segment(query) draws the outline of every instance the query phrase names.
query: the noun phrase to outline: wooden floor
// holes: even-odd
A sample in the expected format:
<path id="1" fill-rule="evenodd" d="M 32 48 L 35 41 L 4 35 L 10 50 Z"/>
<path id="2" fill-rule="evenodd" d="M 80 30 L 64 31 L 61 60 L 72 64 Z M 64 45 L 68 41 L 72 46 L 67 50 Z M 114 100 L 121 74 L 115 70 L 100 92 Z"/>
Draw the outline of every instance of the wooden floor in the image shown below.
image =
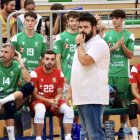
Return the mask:
<path id="1" fill-rule="evenodd" d="M 115 130 L 117 133 L 120 127 L 120 125 L 119 116 L 117 115 L 113 116 L 110 116 L 110 120 L 114 120 L 115 122 Z M 60 130 L 58 118 L 54 117 L 54 135 L 60 135 Z M 3 137 L 4 136 L 3 131 L 4 133 L 4 129 L 3 129 L 5 125 L 4 121 L 0 121 L 0 137 Z M 31 130 L 28 130 L 24 132 L 25 137 L 26 136 L 30 136 L 31 132 Z M 55 137 L 55 140 L 60 140 L 60 137 Z M 49 134 L 48 127 L 47 128 L 47 134 Z M 139 122 L 139 132 L 140 130 L 140 121 Z M 140 120 L 140 117 L 138 114 L 138 120 Z M 47 127 L 48 125 L 48 119 L 47 121 Z M 116 138 L 117 140 L 117 137 Z"/>

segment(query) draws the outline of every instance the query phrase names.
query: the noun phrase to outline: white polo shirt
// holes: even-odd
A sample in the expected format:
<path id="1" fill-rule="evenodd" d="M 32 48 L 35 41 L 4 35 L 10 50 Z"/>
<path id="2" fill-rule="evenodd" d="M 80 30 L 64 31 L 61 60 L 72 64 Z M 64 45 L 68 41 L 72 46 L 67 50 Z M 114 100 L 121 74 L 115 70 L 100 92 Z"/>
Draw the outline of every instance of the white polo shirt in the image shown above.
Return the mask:
<path id="1" fill-rule="evenodd" d="M 110 58 L 110 53 L 109 48 L 106 42 L 98 35 L 95 35 L 97 36 L 91 38 L 88 42 L 84 44 L 84 48 L 87 54 L 90 55 L 94 60 L 96 62 L 88 66 L 84 66 L 79 62 L 77 54 L 77 49 L 76 51 L 73 60 L 71 78 L 72 95 L 73 103 L 74 105 L 93 104 L 101 104 L 105 105 L 109 104 L 109 94 L 108 81 L 108 77 Z"/>

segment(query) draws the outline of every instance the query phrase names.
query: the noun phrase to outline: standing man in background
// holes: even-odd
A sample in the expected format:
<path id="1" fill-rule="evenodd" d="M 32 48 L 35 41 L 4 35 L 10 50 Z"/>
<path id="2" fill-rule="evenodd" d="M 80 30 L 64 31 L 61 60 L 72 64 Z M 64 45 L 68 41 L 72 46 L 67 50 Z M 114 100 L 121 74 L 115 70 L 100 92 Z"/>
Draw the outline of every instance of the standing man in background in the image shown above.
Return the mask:
<path id="1" fill-rule="evenodd" d="M 29 71 L 29 72 L 40 65 L 40 59 L 42 54 L 47 48 L 45 38 L 40 34 L 36 32 L 35 32 L 34 28 L 36 24 L 37 20 L 36 22 L 37 17 L 36 13 L 32 12 L 26 12 L 24 16 L 25 31 L 19 33 L 14 36 L 11 41 L 12 41 L 12 43 L 16 48 L 17 51 L 21 53 L 22 58 L 26 66 Z"/>
<path id="2" fill-rule="evenodd" d="M 24 5 L 24 10 L 27 11 L 31 11 L 29 12 L 34 11 L 35 11 L 35 1 L 33 0 L 25 0 Z M 26 14 L 20 14 L 17 18 L 17 22 L 18 32 L 20 32 L 24 31 L 25 27 L 24 26 L 24 15 Z M 35 23 L 34 30 L 39 33 L 40 33 L 42 24 L 42 17 L 38 14 L 37 13 L 36 25 Z"/>
<path id="3" fill-rule="evenodd" d="M 105 135 L 102 126 L 102 119 L 105 105 L 109 104 L 109 97 L 108 78 L 109 64 L 110 56 L 109 49 L 107 44 L 97 33 L 97 21 L 93 15 L 89 13 L 85 12 L 87 13 L 82 13 L 79 18 L 79 33 L 76 38 L 76 45 L 77 47 L 73 60 L 71 78 L 72 97 L 74 106 L 75 105 L 77 105 L 78 110 L 83 127 L 87 130 L 89 140 L 105 140 Z"/>
<path id="4" fill-rule="evenodd" d="M 65 80 L 65 82 L 69 84 L 71 75 L 71 71 L 73 58 L 76 48 L 76 46 L 75 39 L 78 33 L 79 20 L 78 22 L 79 15 L 78 12 L 74 11 L 72 11 L 67 14 L 68 29 L 65 31 L 57 35 L 54 46 L 54 51 L 56 54 L 56 64 L 57 68 L 61 69 L 64 74 Z"/>
<path id="5" fill-rule="evenodd" d="M 34 28 L 36 24 L 37 20 L 36 22 L 37 17 L 36 13 L 32 12 L 26 12 L 24 16 L 24 20 L 25 30 L 22 32 L 16 34 L 12 39 L 12 43 L 16 48 L 17 51 L 21 53 L 22 59 L 25 65 L 29 72 L 30 72 L 40 65 L 40 62 L 41 56 L 43 53 L 47 48 L 46 44 L 46 40 L 45 40 L 44 36 L 36 32 L 35 32 Z M 25 82 L 20 79 L 20 83 L 22 84 Z M 27 123 L 23 121 L 22 123 Z M 32 133 L 34 133 L 33 131 Z"/>
<path id="6" fill-rule="evenodd" d="M 110 16 L 112 18 L 112 22 L 114 27 L 115 28 L 105 33 L 103 37 L 106 42 L 108 43 L 110 51 L 111 58 L 110 58 L 109 77 L 109 83 L 110 85 L 114 85 L 117 89 L 118 92 L 124 93 L 128 91 L 129 79 L 130 67 L 129 63 L 129 59 L 131 59 L 133 55 L 135 38 L 134 39 L 134 34 L 126 30 L 123 26 L 123 22 L 125 21 L 126 15 L 124 11 L 120 9 L 117 9 L 111 12 Z M 124 128 L 126 125 L 127 120 L 127 116 L 125 115 L 120 117 L 122 118 L 120 119 L 121 123 L 121 127 L 119 131 L 119 135 L 118 137 L 119 139 L 123 139 L 124 137 Z"/>
<path id="7" fill-rule="evenodd" d="M 15 0 L 2 0 L 1 4 L 0 19 L 2 23 L 2 39 L 3 43 L 6 43 L 7 41 L 7 19 L 9 15 L 13 12 L 14 12 L 16 3 Z M 10 35 L 11 37 L 15 35 L 16 33 L 16 19 L 13 17 L 11 17 L 10 22 Z"/>

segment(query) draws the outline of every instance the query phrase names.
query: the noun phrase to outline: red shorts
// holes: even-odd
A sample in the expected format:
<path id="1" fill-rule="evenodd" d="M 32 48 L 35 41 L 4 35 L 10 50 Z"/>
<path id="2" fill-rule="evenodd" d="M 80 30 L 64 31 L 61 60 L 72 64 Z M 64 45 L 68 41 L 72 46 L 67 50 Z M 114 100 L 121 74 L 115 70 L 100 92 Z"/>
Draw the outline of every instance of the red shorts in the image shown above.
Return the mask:
<path id="1" fill-rule="evenodd" d="M 30 103 L 30 108 L 33 112 L 34 110 L 34 106 L 39 103 L 41 103 L 45 105 L 46 109 L 46 110 L 50 112 L 54 115 L 59 117 L 63 115 L 59 113 L 59 109 L 62 104 L 66 103 L 66 101 L 64 100 L 60 100 L 58 103 L 58 108 L 54 109 L 56 110 L 51 110 L 52 105 L 51 107 L 51 105 L 46 105 L 41 101 L 37 100 L 35 100 Z"/>

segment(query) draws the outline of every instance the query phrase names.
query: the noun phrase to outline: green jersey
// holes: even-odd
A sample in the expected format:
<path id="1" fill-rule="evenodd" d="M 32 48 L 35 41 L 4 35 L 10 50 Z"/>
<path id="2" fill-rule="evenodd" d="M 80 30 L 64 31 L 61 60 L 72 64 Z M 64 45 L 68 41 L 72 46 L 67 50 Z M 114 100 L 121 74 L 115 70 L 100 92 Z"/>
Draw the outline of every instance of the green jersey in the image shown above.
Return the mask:
<path id="1" fill-rule="evenodd" d="M 55 42 L 54 48 L 54 52 L 57 54 L 61 54 L 61 60 L 62 68 L 62 72 L 63 72 L 66 79 L 70 82 L 71 75 L 71 71 L 73 58 L 76 48 L 76 46 L 75 39 L 78 33 L 72 34 L 66 31 L 63 32 L 57 35 Z"/>
<path id="2" fill-rule="evenodd" d="M 0 85 L 0 99 L 1 99 L 14 92 L 17 90 L 17 86 L 18 82 L 21 72 L 19 65 L 17 61 L 13 61 L 11 66 L 9 67 L 4 67 L 1 62 L 1 59 L 0 62 L 0 80 L 1 78 Z"/>
<path id="3" fill-rule="evenodd" d="M 112 77 L 128 77 L 129 75 L 129 60 L 127 56 L 125 55 L 123 50 L 122 47 L 119 47 L 119 48 L 112 52 L 110 56 L 110 61 L 109 72 L 109 76 Z M 108 44 L 110 48 L 114 46 L 122 37 L 123 35 L 124 37 L 124 43 L 129 50 L 134 51 L 134 45 L 135 39 L 134 35 L 130 32 L 129 32 L 126 30 L 124 30 L 120 32 L 119 33 L 114 31 L 115 30 L 111 30 L 105 33 L 103 39 L 104 37 L 104 39 Z"/>
<path id="4" fill-rule="evenodd" d="M 41 35 L 35 32 L 35 35 L 33 37 L 29 37 L 24 33 L 26 32 L 22 32 L 17 34 L 12 38 L 12 43 L 16 48 L 17 51 L 21 53 L 22 59 L 26 67 L 29 71 L 31 71 L 35 68 L 39 66 L 39 62 L 42 54 L 47 48 L 45 38 Z"/>

